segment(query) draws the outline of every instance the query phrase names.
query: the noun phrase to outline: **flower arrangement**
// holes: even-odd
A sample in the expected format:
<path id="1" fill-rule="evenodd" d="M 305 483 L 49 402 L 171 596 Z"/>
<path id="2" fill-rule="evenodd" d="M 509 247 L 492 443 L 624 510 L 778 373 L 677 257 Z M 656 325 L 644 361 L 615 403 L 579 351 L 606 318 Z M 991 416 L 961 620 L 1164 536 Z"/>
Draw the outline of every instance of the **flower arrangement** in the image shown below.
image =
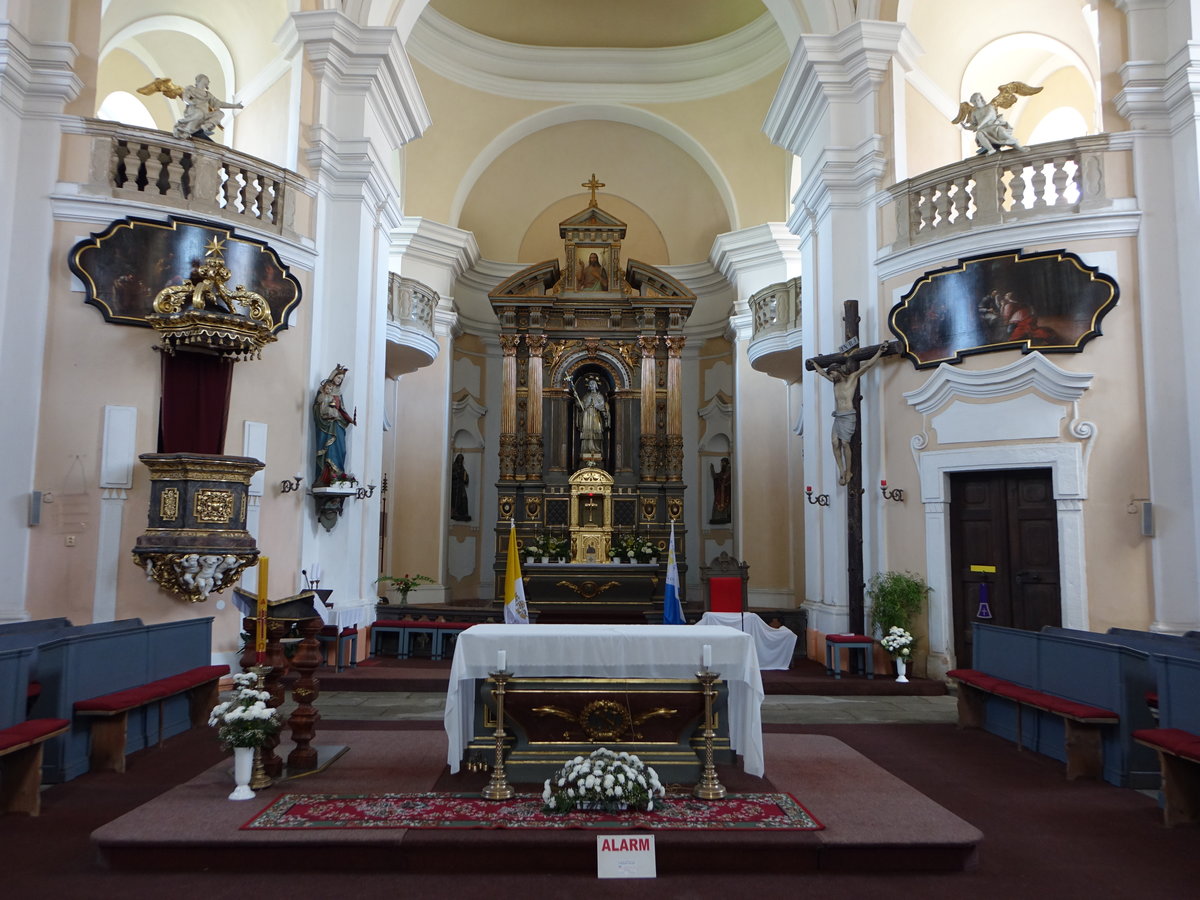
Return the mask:
<path id="1" fill-rule="evenodd" d="M 617 753 L 601 747 L 587 757 L 577 756 L 563 765 L 553 776 L 545 781 L 542 797 L 545 812 L 565 813 L 577 808 L 600 809 L 610 812 L 626 809 L 653 812 L 656 800 L 661 807 L 665 791 L 654 769 L 644 764 L 637 756 L 624 752 Z"/>
<path id="2" fill-rule="evenodd" d="M 434 584 L 436 579 L 421 574 L 411 575 L 407 573 L 403 576 L 381 575 L 375 582 L 387 582 L 389 589 L 395 589 L 400 591 L 402 598 L 406 598 L 409 592 L 416 586 L 423 583 Z"/>
<path id="3" fill-rule="evenodd" d="M 542 540 L 546 552 L 543 554 L 551 558 L 561 558 L 566 556 L 568 552 L 568 539 L 564 536 L 556 536 L 552 534 L 546 534 Z"/>
<path id="4" fill-rule="evenodd" d="M 658 550 L 652 542 L 633 533 L 616 535 L 613 539 L 609 555 L 615 560 L 625 560 L 646 562 L 658 555 Z"/>
<path id="5" fill-rule="evenodd" d="M 252 748 L 262 746 L 269 736 L 278 732 L 281 724 L 277 710 L 267 706 L 270 696 L 269 692 L 258 689 L 258 677 L 251 673 L 240 673 L 233 676 L 233 693 L 229 700 L 217 704 L 211 712 L 208 725 L 218 727 L 218 737 L 222 745 L 228 748 L 248 747 Z"/>
<path id="6" fill-rule="evenodd" d="M 906 661 L 911 657 L 915 640 L 912 634 L 898 626 L 892 626 L 880 642 L 884 649 L 895 659 Z"/>

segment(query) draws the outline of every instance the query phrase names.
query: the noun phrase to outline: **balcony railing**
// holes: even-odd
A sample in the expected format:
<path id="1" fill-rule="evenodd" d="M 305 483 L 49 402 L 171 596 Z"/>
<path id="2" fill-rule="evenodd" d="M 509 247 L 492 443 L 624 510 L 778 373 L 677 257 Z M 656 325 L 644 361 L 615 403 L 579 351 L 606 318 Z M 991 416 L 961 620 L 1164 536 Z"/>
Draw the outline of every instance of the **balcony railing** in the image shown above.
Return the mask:
<path id="1" fill-rule="evenodd" d="M 971 157 L 894 185 L 888 190 L 895 204 L 897 232 L 895 250 L 973 229 L 1041 217 L 1070 215 L 1100 209 L 1113 205 L 1106 177 L 1106 157 L 1115 152 L 1128 152 L 1126 145 L 1117 146 L 1112 135 L 1102 134 L 1031 146 L 1025 149 Z"/>
<path id="2" fill-rule="evenodd" d="M 788 281 L 771 285 L 758 291 L 749 298 L 748 303 L 752 316 L 752 341 L 775 334 L 782 334 L 801 327 L 801 279 L 797 277 Z"/>
<path id="3" fill-rule="evenodd" d="M 434 311 L 440 299 L 437 293 L 420 282 L 389 272 L 388 281 L 389 300 L 388 307 L 388 321 L 397 325 L 414 327 L 432 336 L 434 323 Z"/>
<path id="4" fill-rule="evenodd" d="M 87 120 L 87 132 L 92 138 L 90 185 L 93 191 L 109 191 L 112 195 L 170 206 L 205 216 L 217 217 L 283 235 L 293 235 L 297 201 L 303 181 L 297 174 L 213 142 L 176 138 L 164 132 L 100 120 Z"/>

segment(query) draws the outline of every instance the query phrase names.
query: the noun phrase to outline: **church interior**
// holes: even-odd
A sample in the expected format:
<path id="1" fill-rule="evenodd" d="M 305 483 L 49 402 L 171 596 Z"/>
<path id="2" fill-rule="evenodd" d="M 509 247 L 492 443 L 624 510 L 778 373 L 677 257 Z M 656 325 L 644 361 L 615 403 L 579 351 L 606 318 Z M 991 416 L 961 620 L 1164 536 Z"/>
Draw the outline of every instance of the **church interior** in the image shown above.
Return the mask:
<path id="1" fill-rule="evenodd" d="M 104 753 L 146 802 L 213 767 L 216 740 L 205 723 L 230 676 L 253 666 L 273 666 L 272 703 L 315 678 L 345 691 L 381 657 L 463 679 L 460 744 L 414 730 L 402 786 L 375 778 L 370 790 L 453 790 L 461 759 L 473 790 L 502 796 L 505 660 L 519 676 L 529 657 L 504 628 L 560 629 L 573 670 L 538 674 L 609 676 L 607 645 L 571 644 L 574 627 L 652 629 L 640 674 L 667 679 L 702 643 L 728 673 L 741 663 L 718 638 L 695 638 L 674 657 L 675 602 L 691 624 L 722 609 L 795 633 L 790 654 L 833 690 L 899 676 L 956 698 L 958 723 L 984 726 L 923 745 L 917 725 L 876 725 L 894 732 L 904 760 L 882 763 L 887 737 L 857 737 L 862 754 L 912 783 L 915 796 L 936 790 L 930 770 L 958 747 L 1019 785 L 1028 745 L 1056 803 L 1087 817 L 1105 816 L 1104 791 L 1134 795 L 1145 843 L 1168 859 L 1157 869 L 1166 885 L 1200 819 L 1200 403 L 1191 400 L 1183 268 L 1200 227 L 1200 12 L 1187 0 L 0 0 L 0 368 L 10 425 L 1 433 L 0 760 L 35 758 L 37 772 L 0 768 L 0 801 L 28 803 L 44 779 L 34 822 L 54 835 L 55 791 L 87 784 Z M 788 676 L 754 671 L 689 696 L 696 732 L 644 740 L 654 761 L 714 790 L 713 745 L 731 786 L 761 775 L 806 792 L 805 768 L 825 759 L 747 713 Z M 298 696 L 294 757 L 276 766 L 313 769 L 328 734 L 391 766 L 380 735 L 334 728 Z M 712 896 L 728 859 L 697 836 L 683 858 L 716 853 L 706 882 L 674 875 L 669 831 L 657 837 L 667 896 Z M 920 608 L 903 620 L 910 641 L 901 655 L 880 642 L 887 584 L 915 584 Z M 524 781 L 550 772 L 532 726 L 525 725 L 509 763 Z M 987 894 L 971 837 L 962 872 L 910 883 Z M 660 684 L 625 718 L 652 720 L 675 701 Z M 5 738 L 28 714 L 66 723 L 37 738 Z M 426 836 L 411 851 L 450 861 L 471 847 Z M 158 761 L 124 773 L 126 753 L 152 754 L 166 717 L 172 735 Z M 849 853 L 842 858 L 857 873 L 906 867 Z M 759 887 L 766 897 L 797 889 L 780 867 Z M 172 740 L 214 745 L 169 766 Z M 63 685 L 79 684 L 57 712 L 36 712 Z M 504 867 L 495 895 L 518 891 L 518 869 Z M 538 710 L 513 684 L 511 716 Z M 864 875 L 831 895 L 884 885 Z M 234 830 L 245 815 L 203 811 Z"/>

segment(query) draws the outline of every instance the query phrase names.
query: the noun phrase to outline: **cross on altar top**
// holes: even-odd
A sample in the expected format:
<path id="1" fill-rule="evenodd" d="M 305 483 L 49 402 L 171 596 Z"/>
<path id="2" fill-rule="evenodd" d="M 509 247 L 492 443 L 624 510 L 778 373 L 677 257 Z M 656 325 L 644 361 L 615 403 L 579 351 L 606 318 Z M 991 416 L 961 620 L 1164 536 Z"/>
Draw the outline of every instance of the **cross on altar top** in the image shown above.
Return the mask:
<path id="1" fill-rule="evenodd" d="M 596 193 L 598 189 L 606 186 L 605 183 L 599 182 L 596 178 L 595 173 L 592 173 L 590 181 L 580 184 L 591 191 L 590 206 L 596 206 Z"/>

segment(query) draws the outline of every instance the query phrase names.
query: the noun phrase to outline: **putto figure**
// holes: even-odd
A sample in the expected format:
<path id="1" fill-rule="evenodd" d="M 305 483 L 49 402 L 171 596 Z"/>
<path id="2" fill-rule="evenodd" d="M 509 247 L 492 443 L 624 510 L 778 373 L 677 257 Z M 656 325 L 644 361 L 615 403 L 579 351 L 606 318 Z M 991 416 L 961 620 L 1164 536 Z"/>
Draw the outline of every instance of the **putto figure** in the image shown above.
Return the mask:
<path id="1" fill-rule="evenodd" d="M 1005 148 L 1022 149 L 1015 136 L 1012 128 L 999 111 L 1013 106 L 1019 96 L 1030 96 L 1041 92 L 1042 87 L 1033 87 L 1018 81 L 1014 81 L 999 86 L 997 96 L 990 101 L 985 101 L 982 93 L 973 93 L 969 101 L 961 102 L 957 116 L 951 124 L 961 124 L 964 129 L 974 132 L 977 145 L 977 155 L 990 154 Z"/>

